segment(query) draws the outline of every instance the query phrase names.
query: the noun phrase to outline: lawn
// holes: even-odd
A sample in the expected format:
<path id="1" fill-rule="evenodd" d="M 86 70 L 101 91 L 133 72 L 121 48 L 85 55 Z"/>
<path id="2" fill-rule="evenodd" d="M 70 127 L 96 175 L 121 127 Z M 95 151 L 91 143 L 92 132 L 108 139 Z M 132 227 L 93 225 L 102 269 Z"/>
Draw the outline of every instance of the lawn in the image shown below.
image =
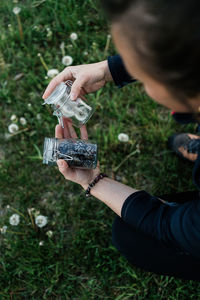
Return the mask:
<path id="1" fill-rule="evenodd" d="M 51 69 L 61 70 L 65 67 L 62 63 L 62 56 L 67 55 L 72 57 L 74 65 L 91 63 L 105 59 L 116 52 L 109 34 L 109 25 L 95 1 L 68 0 L 30 0 L 22 1 L 0 0 L 0 127 L 0 227 L 7 226 L 6 232 L 2 231 L 0 235 L 0 299 L 59 299 L 95 300 L 100 299 L 130 300 L 135 299 L 200 299 L 200 284 L 145 272 L 131 266 L 111 244 L 111 229 L 115 214 L 97 199 L 93 198 L 86 199 L 80 187 L 63 179 L 56 167 L 50 167 L 42 164 L 43 141 L 45 137 L 53 137 L 57 120 L 52 114 L 51 110 L 41 105 L 43 102 L 41 97 L 50 79 L 46 72 Z M 195 126 L 180 126 L 174 122 L 169 111 L 157 104 L 147 97 L 140 82 L 119 89 L 111 83 L 98 92 L 87 97 L 96 107 L 95 115 L 88 123 L 89 138 L 99 144 L 99 158 L 102 170 L 113 178 L 138 189 L 143 189 L 155 195 L 194 189 L 191 178 L 192 165 L 179 159 L 167 149 L 167 138 L 174 132 L 195 132 Z M 35 225 L 34 220 L 38 214 L 47 217 L 48 223 L 42 228 Z M 18 226 L 10 225 L 9 218 L 14 214 L 21 216 Z M 118 134 L 123 132 L 129 135 L 129 141 L 125 143 L 118 141 Z M 18 130 L 11 135 L 8 128 L 11 123 L 18 125 Z M 13 7 L 20 7 L 21 11 L 17 15 L 13 13 Z M 70 37 L 71 33 L 76 33 L 78 38 L 72 41 Z"/>

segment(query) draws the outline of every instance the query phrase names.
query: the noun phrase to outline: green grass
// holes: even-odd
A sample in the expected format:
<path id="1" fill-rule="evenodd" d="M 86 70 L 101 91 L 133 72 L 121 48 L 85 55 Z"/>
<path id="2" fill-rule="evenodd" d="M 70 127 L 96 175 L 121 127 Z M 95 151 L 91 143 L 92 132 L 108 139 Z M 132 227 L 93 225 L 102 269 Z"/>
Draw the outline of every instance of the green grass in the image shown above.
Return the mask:
<path id="1" fill-rule="evenodd" d="M 99 61 L 116 52 L 112 44 L 106 53 L 105 48 L 109 27 L 94 1 L 56 0 L 37 1 L 33 0 L 21 1 L 17 4 L 10 0 L 1 0 L 0 5 L 0 128 L 0 139 L 1 143 L 0 156 L 0 226 L 7 225 L 8 229 L 22 234 L 5 233 L 0 235 L 0 299 L 79 299 L 83 300 L 98 299 L 146 299 L 200 299 L 200 284 L 145 272 L 131 266 L 111 244 L 111 227 L 115 214 L 97 199 L 85 199 L 80 187 L 64 180 L 55 167 L 43 166 L 40 158 L 43 148 L 44 136 L 53 137 L 57 119 L 42 105 L 41 96 L 49 81 L 46 77 L 46 72 L 37 54 L 40 52 L 49 69 L 54 68 L 63 69 L 60 43 L 65 42 L 65 54 L 73 57 L 74 65 Z M 110 176 L 138 189 L 144 189 L 153 194 L 158 194 L 190 190 L 194 188 L 191 179 L 192 165 L 180 160 L 166 148 L 167 137 L 174 132 L 194 131 L 194 126 L 179 126 L 173 121 L 168 110 L 155 103 L 146 96 L 139 83 L 118 89 L 110 83 L 101 92 L 87 97 L 97 106 L 95 117 L 88 122 L 89 137 L 98 143 L 100 151 L 99 156 L 102 169 Z M 14 114 L 27 119 L 27 125 L 21 126 L 18 135 L 7 138 L 10 117 Z M 40 229 L 33 228 L 27 210 L 32 207 L 48 218 L 48 224 Z M 21 6 L 20 18 L 23 30 L 23 40 L 20 39 L 16 16 L 11 12 L 15 5 Z M 16 227 L 9 225 L 9 218 L 16 210 L 22 214 L 20 224 Z M 130 135 L 130 143 L 119 143 L 117 136 L 121 131 Z M 114 172 L 120 164 L 137 147 L 141 152 L 130 157 Z M 78 38 L 71 47 L 70 32 L 77 32 Z M 53 235 L 50 239 L 45 233 L 49 230 L 53 230 Z M 15 80 L 15 76 L 23 72 L 21 79 Z M 52 32 L 52 37 L 47 36 L 48 26 Z M 39 246 L 39 241 L 44 241 L 44 246 Z M 78 19 L 82 21 L 82 25 L 77 24 Z M 86 57 L 84 51 L 89 52 Z"/>

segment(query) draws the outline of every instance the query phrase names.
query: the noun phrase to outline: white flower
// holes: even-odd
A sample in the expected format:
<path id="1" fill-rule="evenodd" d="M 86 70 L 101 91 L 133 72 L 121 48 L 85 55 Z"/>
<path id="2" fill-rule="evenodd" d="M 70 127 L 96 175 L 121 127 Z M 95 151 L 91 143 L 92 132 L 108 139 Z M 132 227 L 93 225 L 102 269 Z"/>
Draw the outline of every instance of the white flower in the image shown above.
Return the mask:
<path id="1" fill-rule="evenodd" d="M 47 76 L 51 78 L 52 78 L 59 74 L 59 71 L 56 69 L 50 69 L 49 71 L 48 69 Z"/>
<path id="2" fill-rule="evenodd" d="M 41 228 L 45 226 L 47 223 L 47 217 L 43 216 L 44 215 L 40 215 L 36 217 L 35 220 L 36 225 Z"/>
<path id="3" fill-rule="evenodd" d="M 6 208 L 9 209 L 10 207 L 10 205 L 7 205 Z"/>
<path id="4" fill-rule="evenodd" d="M 21 9 L 21 8 L 16 6 L 16 7 L 13 8 L 13 13 L 17 15 L 20 13 Z"/>
<path id="5" fill-rule="evenodd" d="M 64 56 L 62 59 L 62 64 L 66 66 L 68 66 L 72 64 L 73 60 L 71 56 Z"/>
<path id="6" fill-rule="evenodd" d="M 85 50 L 83 53 L 84 56 L 87 56 L 88 54 L 87 50 L 86 52 Z"/>
<path id="7" fill-rule="evenodd" d="M 6 225 L 1 228 L 0 229 L 1 233 L 4 234 L 5 234 L 7 230 L 7 226 Z"/>
<path id="8" fill-rule="evenodd" d="M 63 51 L 65 47 L 65 43 L 63 42 L 61 42 L 60 47 L 61 50 Z"/>
<path id="9" fill-rule="evenodd" d="M 78 35 L 74 32 L 70 34 L 70 39 L 73 41 L 77 39 L 78 37 Z"/>
<path id="10" fill-rule="evenodd" d="M 82 24 L 83 24 L 81 20 L 78 20 L 77 23 L 80 27 Z"/>
<path id="11" fill-rule="evenodd" d="M 44 241 L 40 241 L 39 244 L 39 246 L 43 246 L 44 245 Z"/>
<path id="12" fill-rule="evenodd" d="M 39 112 L 36 116 L 37 120 L 41 120 L 41 114 Z"/>
<path id="13" fill-rule="evenodd" d="M 12 125 L 11 123 L 8 127 L 8 131 L 11 133 L 14 133 L 18 131 L 19 128 L 17 124 L 12 123 Z"/>
<path id="14" fill-rule="evenodd" d="M 29 108 L 33 105 L 30 103 L 27 104 L 28 108 Z"/>
<path id="15" fill-rule="evenodd" d="M 9 219 L 10 226 L 11 225 L 16 226 L 19 224 L 20 220 L 20 216 L 17 214 L 13 214 Z"/>
<path id="16" fill-rule="evenodd" d="M 27 123 L 26 119 L 23 117 L 21 117 L 20 120 L 21 125 L 26 125 Z"/>
<path id="17" fill-rule="evenodd" d="M 17 120 L 17 116 L 15 114 L 11 116 L 10 120 L 13 121 Z"/>
<path id="18" fill-rule="evenodd" d="M 124 133 L 120 133 L 118 136 L 118 140 L 122 142 L 128 142 L 129 140 L 129 136 L 128 135 Z"/>
<path id="19" fill-rule="evenodd" d="M 46 234 L 50 239 L 53 235 L 53 231 L 50 230 L 46 232 Z"/>

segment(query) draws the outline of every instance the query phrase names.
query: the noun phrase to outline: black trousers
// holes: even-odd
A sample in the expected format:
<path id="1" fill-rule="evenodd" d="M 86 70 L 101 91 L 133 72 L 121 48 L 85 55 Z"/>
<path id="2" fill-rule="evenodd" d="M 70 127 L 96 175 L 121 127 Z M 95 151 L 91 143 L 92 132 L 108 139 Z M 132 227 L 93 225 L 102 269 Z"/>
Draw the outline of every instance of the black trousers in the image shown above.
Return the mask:
<path id="1" fill-rule="evenodd" d="M 200 281 L 200 260 L 188 254 L 183 253 L 176 249 L 166 245 L 159 241 L 139 231 L 135 230 L 129 225 L 123 221 L 120 217 L 116 217 L 112 229 L 112 240 L 114 245 L 127 259 L 131 264 L 144 270 L 153 272 L 159 274 L 172 276 L 190 280 L 195 280 Z M 182 202 L 191 201 L 199 197 L 199 192 L 189 192 L 170 195 L 158 196 L 162 199 L 169 201 L 172 199 L 177 202 Z"/>

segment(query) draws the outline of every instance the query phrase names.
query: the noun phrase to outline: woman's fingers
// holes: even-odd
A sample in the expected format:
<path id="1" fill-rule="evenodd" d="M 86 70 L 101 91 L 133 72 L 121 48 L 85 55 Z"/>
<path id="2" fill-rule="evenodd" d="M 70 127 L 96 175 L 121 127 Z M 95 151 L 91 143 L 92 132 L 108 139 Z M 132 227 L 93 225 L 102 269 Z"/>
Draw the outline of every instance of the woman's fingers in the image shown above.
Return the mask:
<path id="1" fill-rule="evenodd" d="M 73 127 L 72 123 L 68 122 L 68 124 L 67 122 L 68 128 L 70 135 L 71 138 L 77 138 L 77 135 L 75 129 Z"/>
<path id="2" fill-rule="evenodd" d="M 57 160 L 57 163 L 59 170 L 65 178 L 65 179 L 72 180 L 73 180 L 74 174 L 74 170 L 69 168 L 69 167 L 66 161 L 61 159 Z"/>
<path id="3" fill-rule="evenodd" d="M 88 134 L 87 129 L 85 125 L 84 125 L 80 128 L 81 138 L 82 139 L 88 140 Z"/>
<path id="4" fill-rule="evenodd" d="M 76 100 L 82 93 L 82 89 L 84 89 L 85 84 L 88 80 L 88 77 L 84 75 L 81 75 L 77 78 L 76 78 L 72 85 L 71 90 L 70 96 L 71 100 Z"/>
<path id="5" fill-rule="evenodd" d="M 70 70 L 71 69 L 65 69 L 60 73 L 54 78 L 53 78 L 47 87 L 42 97 L 44 99 L 46 99 L 52 92 L 58 84 L 67 80 L 73 80 L 73 76 Z"/>
<path id="6" fill-rule="evenodd" d="M 57 126 L 56 124 L 55 131 L 55 137 L 58 138 L 62 139 L 63 137 L 63 129 L 59 123 Z"/>
<path id="7" fill-rule="evenodd" d="M 63 121 L 64 127 L 63 131 L 64 133 L 64 138 L 68 139 L 69 138 L 71 137 L 70 134 L 68 126 L 68 121 L 69 123 L 68 119 L 63 117 Z"/>

